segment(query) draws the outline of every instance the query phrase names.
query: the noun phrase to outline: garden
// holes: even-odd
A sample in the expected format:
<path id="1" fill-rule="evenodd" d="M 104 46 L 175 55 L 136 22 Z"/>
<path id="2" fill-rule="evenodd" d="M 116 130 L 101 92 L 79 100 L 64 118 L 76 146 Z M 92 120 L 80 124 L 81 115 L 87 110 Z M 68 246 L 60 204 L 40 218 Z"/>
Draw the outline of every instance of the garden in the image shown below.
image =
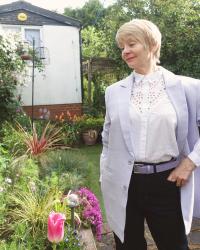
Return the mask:
<path id="1" fill-rule="evenodd" d="M 100 240 L 103 220 L 99 200 L 101 201 L 98 179 L 99 173 L 99 156 L 101 149 L 101 145 L 85 146 L 83 138 L 88 136 L 86 145 L 93 145 L 99 140 L 103 122 L 103 116 L 96 117 L 86 114 L 79 117 L 68 113 L 66 117 L 63 113 L 57 115 L 53 122 L 44 119 L 31 121 L 29 117 L 25 114 L 21 106 L 20 100 L 16 98 L 17 86 L 23 83 L 23 78 L 26 74 L 26 63 L 20 58 L 19 48 L 23 47 L 23 42 L 18 37 L 0 34 L 0 55 L 1 65 L 0 77 L 1 81 L 0 90 L 1 101 L 0 112 L 0 227 L 0 249 L 2 250 L 65 249 L 75 250 L 83 249 L 84 243 L 80 236 L 81 228 L 91 228 L 97 240 Z M 23 77 L 17 78 L 19 74 Z"/>
<path id="2" fill-rule="evenodd" d="M 133 18 L 145 18 L 157 23 L 163 35 L 161 61 L 163 66 L 177 74 L 200 78 L 199 35 L 200 37 L 199 14 L 199 0 L 177 0 L 175 4 L 173 0 L 158 1 L 149 1 L 137 0 L 133 1 L 123 0 L 118 1 L 107 9 L 97 0 L 90 0 L 80 9 L 74 9 L 66 8 L 64 15 L 70 16 L 81 21 L 84 27 L 81 32 L 83 45 L 83 57 L 87 59 L 98 58 L 109 58 L 115 61 L 111 71 L 107 74 L 104 66 L 102 71 L 91 72 L 92 76 L 85 72 L 83 76 L 83 92 L 84 96 L 83 115 L 77 116 L 70 113 L 58 113 L 52 122 L 44 119 L 36 120 L 32 123 L 23 110 L 21 101 L 17 91 L 17 87 L 24 84 L 27 74 L 27 63 L 21 58 L 25 47 L 31 56 L 31 48 L 27 48 L 19 36 L 13 36 L 0 32 L 0 170 L 0 250 L 40 250 L 65 249 L 76 250 L 84 248 L 84 244 L 80 237 L 80 232 L 84 227 L 91 228 L 97 241 L 101 239 L 102 224 L 105 217 L 99 185 L 99 157 L 101 150 L 101 133 L 105 109 L 104 102 L 104 93 L 106 86 L 129 74 L 130 70 L 125 66 L 121 59 L 121 53 L 116 46 L 115 41 L 116 31 L 121 24 Z M 41 71 L 43 66 L 36 57 L 36 68 Z"/>
<path id="3" fill-rule="evenodd" d="M 93 151 L 96 150 L 95 159 L 92 161 L 88 154 L 89 149 L 85 147 L 62 149 L 56 146 L 56 142 L 60 142 L 63 135 L 59 126 L 54 124 L 47 123 L 42 130 L 43 123 L 34 123 L 34 127 L 18 125 L 16 129 L 11 123 L 5 122 L 1 130 L 2 136 L 2 142 L 0 146 L 0 209 L 0 225 L 1 249 L 72 249 L 81 249 L 79 234 L 79 230 L 83 227 L 92 227 L 97 239 L 101 239 L 102 216 L 99 202 L 95 194 L 91 191 L 96 184 L 96 193 L 99 194 L 97 166 L 100 149 L 100 145 L 94 147 Z"/>

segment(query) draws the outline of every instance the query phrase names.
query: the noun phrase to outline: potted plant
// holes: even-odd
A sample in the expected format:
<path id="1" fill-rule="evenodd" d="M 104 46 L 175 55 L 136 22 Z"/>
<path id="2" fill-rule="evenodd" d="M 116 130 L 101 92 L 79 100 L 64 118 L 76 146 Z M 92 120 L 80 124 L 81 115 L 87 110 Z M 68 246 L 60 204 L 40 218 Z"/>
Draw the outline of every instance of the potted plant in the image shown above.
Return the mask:
<path id="1" fill-rule="evenodd" d="M 101 129 L 103 125 L 103 118 L 101 117 L 94 117 L 86 115 L 82 115 L 84 116 L 79 117 L 76 122 L 78 123 L 82 136 L 83 140 L 86 145 L 93 145 L 96 143 L 98 136 L 99 132 Z"/>

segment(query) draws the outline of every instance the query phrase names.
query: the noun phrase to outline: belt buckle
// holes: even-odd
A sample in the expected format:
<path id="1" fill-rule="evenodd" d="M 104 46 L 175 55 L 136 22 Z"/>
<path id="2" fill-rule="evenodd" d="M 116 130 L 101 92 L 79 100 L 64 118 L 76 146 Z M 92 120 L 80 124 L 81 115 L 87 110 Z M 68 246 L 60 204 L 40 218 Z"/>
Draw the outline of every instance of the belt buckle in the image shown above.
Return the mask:
<path id="1" fill-rule="evenodd" d="M 140 169 L 140 168 L 144 166 L 144 164 L 141 164 L 138 163 L 134 164 L 133 168 L 134 166 L 134 174 L 139 174 L 142 172 L 138 170 Z"/>

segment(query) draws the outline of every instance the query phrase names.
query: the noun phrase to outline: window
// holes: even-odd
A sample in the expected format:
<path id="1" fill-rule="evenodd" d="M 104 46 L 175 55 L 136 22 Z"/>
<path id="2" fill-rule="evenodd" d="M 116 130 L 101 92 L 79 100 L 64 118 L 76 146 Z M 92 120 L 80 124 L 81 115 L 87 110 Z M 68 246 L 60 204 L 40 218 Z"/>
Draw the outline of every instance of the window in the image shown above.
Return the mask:
<path id="1" fill-rule="evenodd" d="M 33 45 L 33 38 L 35 41 L 35 48 L 39 48 L 40 46 L 40 30 L 38 29 L 26 29 L 24 30 L 25 34 L 25 39 L 28 43 L 29 41 L 29 44 Z"/>
<path id="2" fill-rule="evenodd" d="M 41 47 L 40 30 L 41 29 L 24 29 L 25 37 L 25 39 L 29 44 L 33 45 L 33 38 L 35 42 L 35 50 L 38 55 L 41 59 L 45 59 L 44 53 L 44 49 L 45 48 Z"/>

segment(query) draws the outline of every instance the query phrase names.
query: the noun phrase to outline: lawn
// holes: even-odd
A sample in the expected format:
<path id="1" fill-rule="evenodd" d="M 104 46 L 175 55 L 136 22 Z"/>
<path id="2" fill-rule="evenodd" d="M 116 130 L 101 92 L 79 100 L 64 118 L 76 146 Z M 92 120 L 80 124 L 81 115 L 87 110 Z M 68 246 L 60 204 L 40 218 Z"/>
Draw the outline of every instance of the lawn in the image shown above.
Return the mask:
<path id="1" fill-rule="evenodd" d="M 84 155 L 90 166 L 90 173 L 88 173 L 88 185 L 93 192 L 94 192 L 98 199 L 99 199 L 103 215 L 104 220 L 105 222 L 105 212 L 100 188 L 99 177 L 99 162 L 100 154 L 102 149 L 102 145 L 98 144 L 91 146 L 84 146 L 77 150 L 83 155 Z"/>

